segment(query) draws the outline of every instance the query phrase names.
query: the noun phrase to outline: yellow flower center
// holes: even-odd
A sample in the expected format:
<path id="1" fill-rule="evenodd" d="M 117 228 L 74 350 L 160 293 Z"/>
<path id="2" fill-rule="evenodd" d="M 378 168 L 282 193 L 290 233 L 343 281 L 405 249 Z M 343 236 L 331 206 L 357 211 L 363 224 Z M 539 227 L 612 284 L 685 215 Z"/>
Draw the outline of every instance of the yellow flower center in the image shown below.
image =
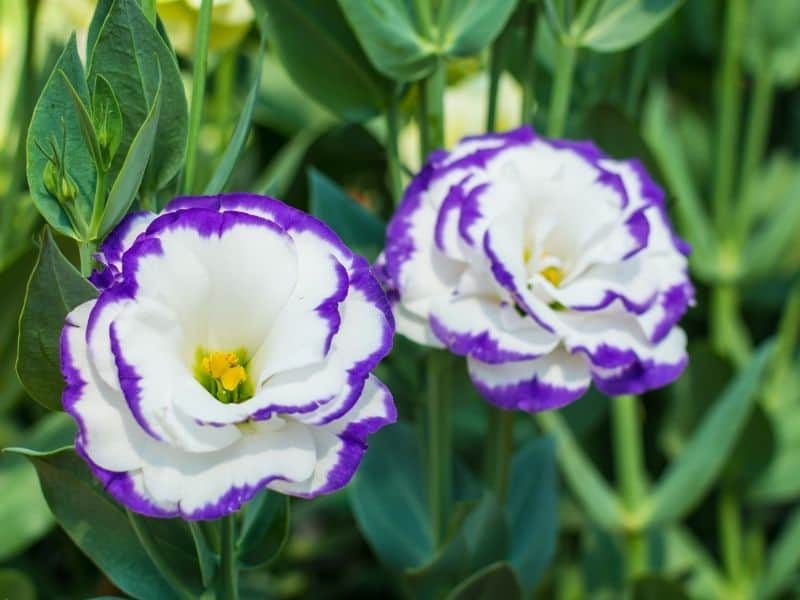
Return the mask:
<path id="1" fill-rule="evenodd" d="M 556 287 L 564 280 L 565 274 L 563 270 L 557 267 L 553 266 L 549 266 L 541 270 L 540 273 L 541 275 Z"/>
<path id="2" fill-rule="evenodd" d="M 207 353 L 202 350 L 198 350 L 198 364 L 195 369 L 195 373 L 198 380 L 210 393 L 223 403 L 240 402 L 245 400 L 252 396 L 252 386 L 249 381 L 245 367 L 246 361 L 242 352 L 224 352 L 214 351 Z"/>

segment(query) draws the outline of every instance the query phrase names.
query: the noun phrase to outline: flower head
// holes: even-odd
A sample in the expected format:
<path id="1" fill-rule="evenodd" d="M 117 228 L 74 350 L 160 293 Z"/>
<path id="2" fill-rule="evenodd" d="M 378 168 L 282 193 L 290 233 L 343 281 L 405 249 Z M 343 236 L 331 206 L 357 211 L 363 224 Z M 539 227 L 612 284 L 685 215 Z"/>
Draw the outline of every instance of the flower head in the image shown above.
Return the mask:
<path id="1" fill-rule="evenodd" d="M 465 138 L 450 152 L 436 151 L 412 182 L 388 229 L 387 244 L 378 266 L 392 297 L 399 332 L 418 342 L 466 355 L 471 378 L 485 398 L 502 408 L 535 411 L 561 406 L 584 394 L 591 382 L 607 394 L 638 393 L 669 383 L 680 374 L 686 362 L 685 333 L 675 325 L 693 301 L 694 290 L 687 276 L 687 245 L 673 233 L 665 209 L 663 194 L 638 161 L 612 161 L 591 143 L 542 139 L 526 127 L 505 133 Z"/>
<path id="2" fill-rule="evenodd" d="M 364 259 L 355 255 L 321 222 L 276 200 L 242 193 L 213 197 L 175 199 L 163 214 L 137 213 L 126 218 L 106 240 L 96 258 L 104 267 L 91 278 L 101 291 L 99 298 L 77 307 L 68 317 L 62 335 L 62 370 L 67 384 L 62 403 L 80 425 L 75 447 L 112 495 L 135 511 L 154 516 L 209 519 L 233 512 L 263 487 L 308 498 L 335 490 L 349 482 L 364 452 L 368 435 L 396 418 L 389 390 L 369 372 L 390 349 L 393 321 L 388 302 Z"/>

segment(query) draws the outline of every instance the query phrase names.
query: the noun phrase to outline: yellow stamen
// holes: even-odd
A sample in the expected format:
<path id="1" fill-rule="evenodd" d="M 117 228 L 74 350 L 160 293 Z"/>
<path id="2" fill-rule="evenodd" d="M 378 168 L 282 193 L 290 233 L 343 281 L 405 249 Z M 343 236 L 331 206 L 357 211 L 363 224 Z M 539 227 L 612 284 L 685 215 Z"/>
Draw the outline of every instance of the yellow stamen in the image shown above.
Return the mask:
<path id="1" fill-rule="evenodd" d="M 551 282 L 554 286 L 558 286 L 563 280 L 565 275 L 563 271 L 557 267 L 551 266 L 543 269 L 540 273 L 544 278 Z"/>
<path id="2" fill-rule="evenodd" d="M 213 352 L 202 359 L 202 366 L 204 371 L 216 379 L 220 379 L 230 369 L 238 365 L 238 357 L 233 353 Z"/>
<path id="3" fill-rule="evenodd" d="M 237 365 L 227 369 L 219 379 L 224 389 L 230 392 L 236 390 L 239 385 L 246 380 L 246 374 L 245 369 L 241 366 Z"/>

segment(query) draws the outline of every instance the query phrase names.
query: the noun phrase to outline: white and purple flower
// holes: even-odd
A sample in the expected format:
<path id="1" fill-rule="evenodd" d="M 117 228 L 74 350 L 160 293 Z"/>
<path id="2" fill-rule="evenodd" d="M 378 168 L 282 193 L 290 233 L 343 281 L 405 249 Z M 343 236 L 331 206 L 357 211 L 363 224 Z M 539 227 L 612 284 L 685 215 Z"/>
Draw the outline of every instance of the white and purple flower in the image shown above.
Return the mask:
<path id="1" fill-rule="evenodd" d="M 329 228 L 314 218 L 273 199 L 243 193 L 213 197 L 175 199 L 161 215 L 141 213 L 126 217 L 97 253 L 104 270 L 91 278 L 101 290 L 100 297 L 71 311 L 62 334 L 61 358 L 66 384 L 62 404 L 80 425 L 75 447 L 111 495 L 136 512 L 152 516 L 210 520 L 233 512 L 262 488 L 307 498 L 339 489 L 350 480 L 366 448 L 367 436 L 397 417 L 389 390 L 370 372 L 390 349 L 394 325 L 388 302 L 364 259 L 353 254 Z"/>
<path id="2" fill-rule="evenodd" d="M 675 324 L 693 302 L 694 291 L 687 275 L 688 246 L 674 234 L 665 211 L 664 195 L 638 161 L 611 160 L 592 143 L 544 139 L 525 127 L 505 133 L 464 138 L 451 152 L 436 151 L 413 181 L 389 226 L 385 251 L 377 264 L 392 299 L 399 332 L 417 342 L 467 356 L 469 375 L 483 396 L 501 408 L 537 411 L 559 407 L 581 396 L 592 382 L 606 394 L 640 393 L 672 382 L 686 366 L 686 336 Z"/>

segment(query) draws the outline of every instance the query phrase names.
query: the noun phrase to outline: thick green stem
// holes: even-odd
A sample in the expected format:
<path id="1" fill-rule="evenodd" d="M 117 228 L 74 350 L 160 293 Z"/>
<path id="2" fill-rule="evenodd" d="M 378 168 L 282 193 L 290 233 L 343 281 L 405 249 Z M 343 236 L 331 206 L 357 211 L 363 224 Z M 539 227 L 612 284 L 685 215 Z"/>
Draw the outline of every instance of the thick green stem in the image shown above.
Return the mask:
<path id="1" fill-rule="evenodd" d="M 444 60 L 440 60 L 432 73 L 423 83 L 424 104 L 425 110 L 425 122 L 423 126 L 427 127 L 429 148 L 428 152 L 445 147 L 445 132 L 444 96 L 446 85 L 446 69 Z"/>
<path id="2" fill-rule="evenodd" d="M 231 514 L 221 520 L 221 575 L 222 579 L 221 600 L 238 600 L 239 596 L 237 559 L 236 552 L 236 514 Z"/>
<path id="3" fill-rule="evenodd" d="M 153 24 L 155 25 L 156 21 L 156 6 L 157 0 L 142 0 L 141 3 L 142 11 L 147 19 Z"/>
<path id="4" fill-rule="evenodd" d="M 523 124 L 532 122 L 534 112 L 536 108 L 535 96 L 536 60 L 535 52 L 536 44 L 536 34 L 538 22 L 538 4 L 529 3 L 526 10 L 525 31 L 523 46 L 523 50 L 526 63 L 522 88 L 522 103 L 521 120 Z"/>
<path id="5" fill-rule="evenodd" d="M 193 191 L 198 150 L 199 135 L 204 111 L 205 87 L 209 39 L 213 0 L 202 0 L 199 15 L 195 45 L 192 93 L 189 117 L 189 126 L 185 164 L 182 182 L 182 193 L 189 194 Z"/>
<path id="6" fill-rule="evenodd" d="M 556 69 L 550 101 L 547 132 L 549 137 L 560 137 L 564 135 L 569 104 L 574 76 L 577 54 L 577 48 L 571 45 L 565 45 L 563 40 L 558 47 Z"/>
<path id="7" fill-rule="evenodd" d="M 158 571 L 180 599 L 191 600 L 195 596 L 185 587 L 180 576 L 174 571 L 172 567 L 165 559 L 161 551 L 147 529 L 141 525 L 139 518 L 129 511 L 126 511 L 131 525 L 140 543 Z"/>
<path id="8" fill-rule="evenodd" d="M 89 228 L 89 234 L 92 239 L 96 239 L 99 233 L 99 229 L 102 219 L 105 207 L 106 199 L 106 183 L 107 173 L 98 169 L 96 183 L 95 194 Z"/>
<path id="9" fill-rule="evenodd" d="M 729 0 L 726 4 L 726 19 L 722 55 L 723 59 L 720 76 L 720 89 L 718 115 L 718 126 L 715 173 L 713 184 L 713 195 L 715 223 L 719 232 L 724 232 L 730 220 L 731 204 L 733 189 L 741 104 L 741 83 L 740 62 L 743 44 L 745 38 L 744 31 L 747 15 L 747 0 Z"/>
<path id="10" fill-rule="evenodd" d="M 402 170 L 399 157 L 398 145 L 399 129 L 399 121 L 398 100 L 396 94 L 392 94 L 387 108 L 386 115 L 387 136 L 386 139 L 386 151 L 389 175 L 389 180 L 393 203 L 396 206 L 400 201 L 402 194 L 403 185 L 402 180 Z"/>
<path id="11" fill-rule="evenodd" d="M 749 120 L 746 133 L 740 184 L 740 192 L 742 204 L 737 213 L 736 239 L 741 240 L 745 238 L 750 225 L 754 210 L 760 198 L 759 194 L 752 193 L 751 186 L 753 176 L 764 155 L 769 127 L 774 94 L 774 82 L 770 68 L 763 68 L 756 73 L 755 77 L 750 109 Z"/>
<path id="12" fill-rule="evenodd" d="M 752 350 L 752 345 L 749 333 L 740 315 L 739 300 L 739 292 L 733 284 L 720 284 L 712 290 L 711 299 L 711 337 L 714 348 L 723 355 L 728 357 L 738 366 L 742 366 L 747 363 Z"/>
<path id="13" fill-rule="evenodd" d="M 81 274 L 85 277 L 88 277 L 92 271 L 94 263 L 93 255 L 96 250 L 96 241 L 84 241 L 82 242 L 78 242 L 80 265 Z"/>
<path id="14" fill-rule="evenodd" d="M 498 97 L 499 83 L 502 72 L 502 47 L 501 36 L 494 43 L 491 49 L 489 68 L 489 83 L 487 103 L 486 132 L 493 132 L 496 128 L 496 121 Z"/>
<path id="15" fill-rule="evenodd" d="M 504 503 L 507 496 L 508 484 L 513 448 L 513 434 L 514 412 L 492 407 L 487 435 L 487 458 L 485 466 L 485 480 L 495 492 L 498 502 Z"/>
<path id="16" fill-rule="evenodd" d="M 427 424 L 427 479 L 431 526 L 436 547 L 443 543 L 446 535 L 447 517 L 451 505 L 452 479 L 451 383 L 451 364 L 450 357 L 446 352 L 434 350 L 429 355 L 427 364 L 428 378 L 428 394 L 426 411 L 428 419 Z"/>
<path id="17" fill-rule="evenodd" d="M 612 419 L 615 465 L 615 470 L 620 494 L 629 513 L 634 514 L 640 509 L 646 497 L 646 482 L 644 472 L 642 443 L 638 399 L 634 396 L 619 396 L 612 401 Z M 634 529 L 626 532 L 626 557 L 628 578 L 633 579 L 646 572 L 648 563 L 645 530 Z"/>
<path id="18" fill-rule="evenodd" d="M 740 509 L 738 500 L 732 490 L 724 486 L 719 493 L 718 506 L 718 523 L 720 538 L 720 547 L 723 562 L 728 576 L 735 589 L 742 581 L 742 537 Z"/>

